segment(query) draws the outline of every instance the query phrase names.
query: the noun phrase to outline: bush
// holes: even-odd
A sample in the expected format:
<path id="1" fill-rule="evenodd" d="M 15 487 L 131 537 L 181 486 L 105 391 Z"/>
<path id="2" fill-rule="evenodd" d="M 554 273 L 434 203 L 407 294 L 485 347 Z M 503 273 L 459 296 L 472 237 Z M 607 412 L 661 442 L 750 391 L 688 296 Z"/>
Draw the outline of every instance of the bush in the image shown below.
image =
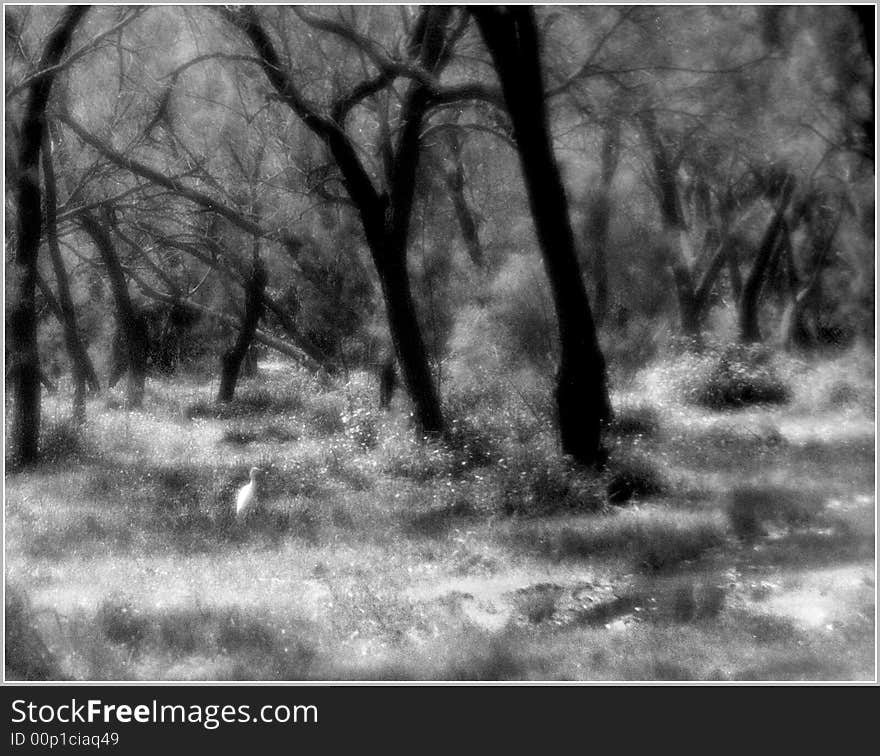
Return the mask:
<path id="1" fill-rule="evenodd" d="M 736 346 L 722 351 L 706 375 L 695 388 L 693 398 L 695 403 L 713 410 L 734 409 L 757 404 L 785 404 L 791 399 L 792 390 L 780 377 L 772 364 L 770 352 L 761 347 Z"/>
<path id="2" fill-rule="evenodd" d="M 829 388 L 826 402 L 829 407 L 837 409 L 846 407 L 857 404 L 859 400 L 859 393 L 856 387 L 845 381 L 839 381 Z"/>
<path id="3" fill-rule="evenodd" d="M 499 460 L 500 475 L 499 486 L 499 504 L 501 511 L 508 515 L 543 515 L 559 511 L 597 511 L 605 507 L 606 499 L 599 480 L 580 469 L 570 460 L 559 456 L 554 450 L 534 446 L 516 450 L 509 458 Z"/>
<path id="4" fill-rule="evenodd" d="M 634 456 L 628 456 L 621 459 L 613 461 L 609 468 L 610 478 L 607 488 L 609 502 L 616 504 L 621 504 L 629 501 L 634 498 L 664 494 L 667 487 L 662 475 L 649 461 L 643 458 Z"/>
<path id="5" fill-rule="evenodd" d="M 474 468 L 485 467 L 491 463 L 496 453 L 491 439 L 466 420 L 458 418 L 452 418 L 449 422 L 445 439 L 447 448 L 453 453 L 454 473 L 462 473 Z"/>

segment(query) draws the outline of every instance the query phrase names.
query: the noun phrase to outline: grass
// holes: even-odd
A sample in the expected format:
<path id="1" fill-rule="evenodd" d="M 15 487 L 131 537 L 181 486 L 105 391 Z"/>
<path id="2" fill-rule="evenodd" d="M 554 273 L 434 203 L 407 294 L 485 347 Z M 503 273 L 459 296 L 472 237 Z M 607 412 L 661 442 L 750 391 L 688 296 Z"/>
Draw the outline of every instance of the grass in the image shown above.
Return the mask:
<path id="1" fill-rule="evenodd" d="M 143 411 L 107 407 L 103 399 L 89 400 L 87 425 L 72 435 L 62 421 L 43 443 L 59 450 L 37 468 L 7 472 L 7 675 L 12 679 L 180 680 L 185 679 L 671 680 L 866 679 L 873 675 L 873 424 L 867 414 L 870 370 L 852 354 L 842 362 L 802 366 L 789 403 L 720 413 L 687 403 L 685 388 L 703 375 L 685 360 L 651 366 L 613 397 L 620 411 L 610 433 L 612 469 L 598 478 L 582 473 L 561 457 L 542 416 L 494 391 L 455 395 L 453 431 L 445 443 L 416 443 L 405 411 L 382 413 L 372 406 L 375 389 L 365 375 L 320 385 L 296 370 L 244 382 L 232 406 L 216 407 L 210 384 L 152 381 Z M 254 465 L 267 469 L 259 512 L 247 524 L 236 524 L 230 514 L 236 491 Z M 62 417 L 64 397 L 49 397 L 46 415 Z M 794 370 L 774 356 L 784 380 Z"/>
<path id="2" fill-rule="evenodd" d="M 655 437 L 660 431 L 661 423 L 659 414 L 653 407 L 645 405 L 634 405 L 616 409 L 611 427 L 611 432 L 618 436 L 628 437 L 632 436 L 639 437 Z"/>
<path id="3" fill-rule="evenodd" d="M 221 419 L 284 414 L 301 410 L 304 404 L 302 397 L 296 392 L 287 393 L 280 391 L 273 392 L 265 389 L 251 389 L 238 392 L 232 401 L 223 403 L 210 400 L 199 400 L 186 407 L 185 415 L 189 420 L 202 418 Z"/>
<path id="4" fill-rule="evenodd" d="M 6 628 L 5 651 L 5 667 L 7 679 L 12 679 L 32 681 L 60 679 L 64 676 L 55 658 L 46 646 L 36 626 L 33 610 L 25 594 L 14 586 L 7 584 L 5 588 L 5 623 Z"/>
<path id="5" fill-rule="evenodd" d="M 669 569 L 683 562 L 696 559 L 709 549 L 720 545 L 724 541 L 727 525 L 725 518 L 716 512 L 702 513 L 672 511 L 654 508 L 637 512 L 628 511 L 583 520 L 577 527 L 548 525 L 536 528 L 528 527 L 514 533 L 514 542 L 527 551 L 533 551 L 556 560 L 617 556 L 631 560 L 635 569 L 650 571 Z"/>
<path id="6" fill-rule="evenodd" d="M 657 467 L 648 458 L 630 453 L 613 457 L 608 471 L 609 477 L 607 492 L 609 501 L 614 504 L 623 504 L 637 498 L 642 498 L 656 496 L 664 493 L 667 489 L 668 485 Z"/>

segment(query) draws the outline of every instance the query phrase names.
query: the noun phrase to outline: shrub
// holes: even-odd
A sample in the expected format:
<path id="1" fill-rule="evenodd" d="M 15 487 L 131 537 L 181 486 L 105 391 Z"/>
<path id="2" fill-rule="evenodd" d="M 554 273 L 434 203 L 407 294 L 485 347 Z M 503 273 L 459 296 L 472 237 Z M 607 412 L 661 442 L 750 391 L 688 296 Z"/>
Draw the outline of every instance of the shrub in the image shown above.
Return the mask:
<path id="1" fill-rule="evenodd" d="M 756 404 L 784 404 L 790 400 L 792 392 L 774 368 L 769 351 L 761 347 L 736 346 L 722 351 L 708 372 L 694 389 L 693 398 L 695 403 L 713 410 L 733 409 Z"/>
<path id="2" fill-rule="evenodd" d="M 482 435 L 484 441 L 511 439 L 523 444 L 531 441 L 544 429 L 552 427 L 555 410 L 546 377 L 534 369 L 524 368 L 514 372 L 500 367 L 495 371 L 479 370 L 466 378 L 459 379 L 450 387 L 444 402 L 444 414 L 451 419 L 450 425 L 453 436 L 456 432 L 455 425 L 459 425 L 464 433 Z"/>
<path id="3" fill-rule="evenodd" d="M 606 499 L 599 480 L 580 469 L 571 461 L 544 447 L 533 446 L 517 450 L 508 458 L 499 460 L 500 475 L 499 486 L 499 503 L 501 511 L 509 515 L 541 515 L 559 511 L 598 511 L 606 505 Z"/>
<path id="4" fill-rule="evenodd" d="M 447 448 L 453 453 L 453 472 L 461 473 L 474 468 L 487 466 L 492 462 L 495 451 L 491 438 L 479 430 L 470 422 L 461 418 L 452 418 L 449 422 L 445 439 Z"/>
<path id="5" fill-rule="evenodd" d="M 833 384 L 828 390 L 826 403 L 829 407 L 837 409 L 846 407 L 857 404 L 859 400 L 859 393 L 857 388 L 850 383 L 842 380 Z"/>

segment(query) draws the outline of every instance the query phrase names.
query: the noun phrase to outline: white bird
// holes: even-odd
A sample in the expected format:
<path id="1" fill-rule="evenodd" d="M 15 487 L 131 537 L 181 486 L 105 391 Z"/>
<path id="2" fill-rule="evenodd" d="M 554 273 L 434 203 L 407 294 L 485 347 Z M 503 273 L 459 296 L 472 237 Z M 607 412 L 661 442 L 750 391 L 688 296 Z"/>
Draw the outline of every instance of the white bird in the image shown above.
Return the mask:
<path id="1" fill-rule="evenodd" d="M 258 489 L 257 478 L 264 470 L 253 466 L 250 470 L 250 480 L 238 492 L 236 503 L 236 518 L 240 520 L 245 518 L 253 509 L 257 501 Z"/>

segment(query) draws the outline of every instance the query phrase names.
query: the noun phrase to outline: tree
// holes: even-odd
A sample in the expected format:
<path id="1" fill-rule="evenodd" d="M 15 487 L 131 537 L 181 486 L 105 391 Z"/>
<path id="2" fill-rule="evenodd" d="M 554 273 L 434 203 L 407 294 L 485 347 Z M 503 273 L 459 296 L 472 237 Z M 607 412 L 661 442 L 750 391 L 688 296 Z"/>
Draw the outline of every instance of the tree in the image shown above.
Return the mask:
<path id="1" fill-rule="evenodd" d="M 785 222 L 785 213 L 794 192 L 794 181 L 792 177 L 786 176 L 781 179 L 782 185 L 777 192 L 778 204 L 771 221 L 766 230 L 756 253 L 753 265 L 744 285 L 739 305 L 739 314 L 740 336 L 743 341 L 750 342 L 761 341 L 761 334 L 758 322 L 758 308 L 761 290 L 768 273 L 780 249 L 780 238 Z"/>
<path id="2" fill-rule="evenodd" d="M 597 325 L 601 326 L 607 314 L 609 298 L 607 252 L 609 229 L 612 211 L 612 184 L 620 153 L 621 125 L 618 118 L 610 118 L 605 126 L 601 150 L 600 185 L 589 200 L 586 210 L 586 221 L 584 225 L 584 234 L 585 242 L 589 248 L 595 293 L 595 317 Z"/>
<path id="3" fill-rule="evenodd" d="M 456 31 L 449 26 L 456 15 L 451 7 L 426 7 L 421 10 L 405 44 L 407 56 L 402 65 L 383 56 L 374 44 L 344 23 L 297 13 L 308 25 L 349 42 L 380 69 L 374 77 L 364 79 L 333 103 L 325 116 L 305 99 L 288 66 L 283 65 L 274 43 L 253 8 L 224 12 L 225 17 L 245 34 L 257 54 L 262 69 L 283 101 L 325 145 L 341 174 L 348 195 L 358 211 L 384 297 L 389 326 L 405 384 L 414 405 L 416 422 L 422 434 L 437 435 L 443 431 L 443 418 L 438 394 L 431 375 L 426 347 L 421 331 L 407 273 L 407 249 L 422 125 L 433 100 L 438 96 L 434 83 L 450 57 Z M 344 125 L 352 109 L 366 98 L 387 89 L 402 71 L 410 73 L 399 109 L 399 134 L 393 144 L 387 122 L 380 123 L 385 190 L 378 190 Z"/>
<path id="4" fill-rule="evenodd" d="M 116 311 L 117 332 L 127 374 L 127 404 L 133 408 L 140 407 L 143 400 L 147 370 L 149 347 L 148 332 L 144 316 L 132 299 L 128 290 L 126 276 L 110 232 L 113 224 L 111 209 L 105 207 L 103 223 L 91 212 L 83 212 L 79 218 L 83 228 L 92 239 L 103 261 L 112 290 Z"/>
<path id="5" fill-rule="evenodd" d="M 234 345 L 224 353 L 221 362 L 221 378 L 217 396 L 219 402 L 227 402 L 232 400 L 241 366 L 251 346 L 263 309 L 263 299 L 266 282 L 266 272 L 258 256 L 255 252 L 245 294 L 245 305 L 240 328 Z"/>
<path id="6" fill-rule="evenodd" d="M 74 391 L 73 410 L 74 418 L 81 423 L 85 418 L 85 398 L 86 388 L 92 391 L 100 391 L 100 385 L 97 375 L 80 334 L 68 277 L 58 239 L 57 218 L 57 189 L 48 129 L 42 151 L 43 180 L 45 199 L 45 234 L 56 281 L 58 307 L 56 311 L 63 328 L 65 343 L 72 370 L 75 387 Z M 43 282 L 40 288 L 48 299 L 48 285 Z"/>
<path id="7" fill-rule="evenodd" d="M 493 60 L 511 119 L 535 225 L 553 295 L 560 337 L 561 356 L 557 379 L 556 400 L 563 451 L 581 464 L 595 466 L 603 461 L 602 429 L 612 416 L 607 388 L 604 359 L 597 340 L 593 318 L 577 259 L 567 200 L 549 135 L 543 76 L 534 11 L 531 7 L 489 8 L 474 6 L 469 11 L 474 15 Z"/>
<path id="8" fill-rule="evenodd" d="M 89 6 L 72 6 L 67 9 L 47 41 L 40 59 L 38 76 L 33 77 L 27 87 L 28 99 L 21 127 L 21 139 L 17 163 L 16 224 L 17 247 L 15 261 L 16 301 L 10 314 L 9 328 L 14 362 L 14 409 L 12 439 L 14 456 L 24 465 L 37 461 L 39 450 L 40 404 L 40 371 L 37 338 L 36 295 L 38 272 L 38 254 L 42 229 L 39 166 L 45 128 L 45 113 L 58 64 L 66 50 L 76 27 L 89 10 Z"/>

